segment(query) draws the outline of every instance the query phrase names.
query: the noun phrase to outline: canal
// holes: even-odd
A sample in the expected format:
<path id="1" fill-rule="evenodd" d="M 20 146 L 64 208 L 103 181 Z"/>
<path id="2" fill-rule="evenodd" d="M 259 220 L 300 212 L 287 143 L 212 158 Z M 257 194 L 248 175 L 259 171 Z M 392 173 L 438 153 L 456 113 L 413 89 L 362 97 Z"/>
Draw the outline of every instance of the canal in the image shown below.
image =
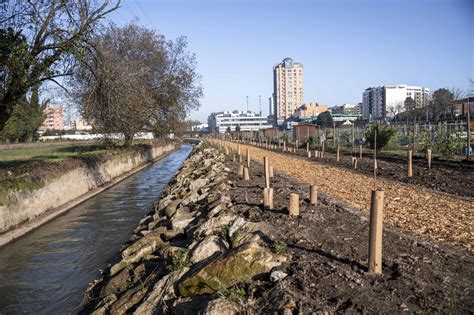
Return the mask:
<path id="1" fill-rule="evenodd" d="M 66 314 L 75 312 L 83 297 L 87 285 L 100 276 L 100 270 L 119 250 L 122 244 L 129 239 L 134 228 L 143 215 L 149 211 L 168 182 L 182 165 L 193 148 L 189 145 L 183 145 L 180 149 L 70 210 L 63 215 L 45 224 L 21 238 L 0 248 L 0 314 L 18 314 L 25 313 L 48 314 Z"/>

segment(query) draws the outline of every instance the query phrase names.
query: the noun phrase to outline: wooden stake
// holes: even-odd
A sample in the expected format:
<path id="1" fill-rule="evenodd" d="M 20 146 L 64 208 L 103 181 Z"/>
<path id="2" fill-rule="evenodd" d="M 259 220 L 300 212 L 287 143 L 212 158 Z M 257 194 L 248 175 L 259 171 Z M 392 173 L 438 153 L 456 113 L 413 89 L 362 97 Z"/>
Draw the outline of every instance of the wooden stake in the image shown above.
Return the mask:
<path id="1" fill-rule="evenodd" d="M 307 157 L 310 158 L 311 158 L 311 151 L 307 151 Z"/>
<path id="2" fill-rule="evenodd" d="M 322 145 L 321 158 L 324 158 L 325 146 L 325 142 L 322 142 Z"/>
<path id="3" fill-rule="evenodd" d="M 239 153 L 238 157 L 239 155 L 239 159 L 238 159 L 240 164 L 241 162 L 242 164 L 243 159 L 242 155 Z"/>
<path id="4" fill-rule="evenodd" d="M 249 181 L 250 179 L 249 173 L 249 169 L 248 167 L 244 167 L 244 173 L 243 171 L 244 176 L 244 180 Z"/>
<path id="5" fill-rule="evenodd" d="M 467 160 L 470 161 L 472 156 L 471 151 L 471 116 L 470 107 L 471 97 L 468 97 L 467 100 L 468 100 L 467 103 Z"/>
<path id="6" fill-rule="evenodd" d="M 380 190 L 372 190 L 371 200 L 370 219 L 369 246 L 369 272 L 378 274 L 382 273 L 382 246 L 383 224 L 383 209 L 384 191 Z"/>
<path id="7" fill-rule="evenodd" d="M 240 157 L 241 153 L 240 144 L 238 144 L 237 147 L 237 153 Z"/>
<path id="8" fill-rule="evenodd" d="M 274 177 L 273 166 L 271 165 L 269 165 L 269 177 L 272 178 Z"/>
<path id="9" fill-rule="evenodd" d="M 319 151 L 315 150 L 314 153 L 314 155 L 316 158 L 319 157 Z"/>
<path id="10" fill-rule="evenodd" d="M 408 177 L 412 177 L 413 176 L 412 159 L 412 150 L 408 150 L 407 153 L 408 164 L 407 167 L 407 175 Z"/>
<path id="11" fill-rule="evenodd" d="M 357 169 L 357 158 L 355 158 L 354 162 L 353 166 L 354 164 L 354 169 Z"/>
<path id="12" fill-rule="evenodd" d="M 317 203 L 318 198 L 317 193 L 317 187 L 314 185 L 310 185 L 310 202 L 312 205 L 316 205 Z"/>
<path id="13" fill-rule="evenodd" d="M 264 208 L 267 209 L 273 209 L 273 188 L 264 188 Z"/>
<path id="14" fill-rule="evenodd" d="M 266 155 L 264 158 L 264 168 L 265 184 L 265 188 L 270 188 L 269 170 L 269 159 Z"/>
<path id="15" fill-rule="evenodd" d="M 283 144 L 283 152 L 286 152 L 286 141 L 284 141 Z"/>
<path id="16" fill-rule="evenodd" d="M 251 158 L 250 157 L 250 152 L 248 148 L 246 153 L 247 153 L 246 161 L 247 159 L 247 168 L 250 168 L 250 162 Z"/>
<path id="17" fill-rule="evenodd" d="M 309 140 L 306 144 L 306 148 L 307 152 L 310 152 L 309 144 Z"/>
<path id="18" fill-rule="evenodd" d="M 238 170 L 238 176 L 242 177 L 244 172 L 244 166 L 241 164 L 240 163 Z"/>
<path id="19" fill-rule="evenodd" d="M 290 196 L 289 208 L 288 208 L 290 216 L 291 215 L 299 215 L 299 195 L 295 193 L 291 193 Z"/>
<path id="20" fill-rule="evenodd" d="M 336 161 L 339 162 L 340 160 L 340 147 L 341 146 L 337 145 L 337 150 Z"/>
<path id="21" fill-rule="evenodd" d="M 427 149 L 427 157 L 428 169 L 431 169 L 431 165 L 432 153 L 431 149 Z"/>
<path id="22" fill-rule="evenodd" d="M 376 152 L 377 148 L 377 130 L 375 130 L 374 133 L 374 152 L 373 150 L 374 158 L 374 191 L 376 188 L 376 184 L 377 166 Z"/>
<path id="23" fill-rule="evenodd" d="M 362 149 L 362 145 L 359 145 L 359 158 L 362 159 L 363 157 Z"/>

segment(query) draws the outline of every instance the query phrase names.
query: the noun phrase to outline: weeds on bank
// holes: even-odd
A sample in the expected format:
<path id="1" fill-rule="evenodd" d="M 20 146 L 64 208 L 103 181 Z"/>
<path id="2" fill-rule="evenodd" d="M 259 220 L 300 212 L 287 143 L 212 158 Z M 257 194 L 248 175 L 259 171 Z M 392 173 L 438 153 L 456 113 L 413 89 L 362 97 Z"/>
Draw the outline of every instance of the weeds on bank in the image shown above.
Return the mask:
<path id="1" fill-rule="evenodd" d="M 219 232 L 219 235 L 229 243 L 231 248 L 236 248 L 245 237 L 252 231 L 253 227 L 249 225 L 244 225 L 236 231 L 234 232 L 232 236 L 231 237 L 229 233 L 230 231 L 230 226 L 223 226 Z"/>
<path id="2" fill-rule="evenodd" d="M 272 248 L 273 252 L 277 254 L 281 254 L 286 251 L 287 246 L 288 245 L 284 242 L 274 242 Z"/>
<path id="3" fill-rule="evenodd" d="M 203 141 L 201 145 L 200 144 L 200 149 L 203 150 L 210 148 L 215 148 L 215 147 L 211 142 L 207 141 Z"/>
<path id="4" fill-rule="evenodd" d="M 179 271 L 186 267 L 190 265 L 189 249 L 185 248 L 181 248 L 172 259 L 172 264 L 168 266 L 167 267 L 168 271 L 170 272 L 175 271 Z"/>
<path id="5" fill-rule="evenodd" d="M 236 286 L 231 288 L 227 288 L 225 285 L 221 284 L 219 287 L 218 292 L 220 294 L 226 298 L 231 301 L 235 301 L 239 299 L 239 300 L 246 297 L 247 296 L 247 292 L 244 288 L 237 285 Z"/>

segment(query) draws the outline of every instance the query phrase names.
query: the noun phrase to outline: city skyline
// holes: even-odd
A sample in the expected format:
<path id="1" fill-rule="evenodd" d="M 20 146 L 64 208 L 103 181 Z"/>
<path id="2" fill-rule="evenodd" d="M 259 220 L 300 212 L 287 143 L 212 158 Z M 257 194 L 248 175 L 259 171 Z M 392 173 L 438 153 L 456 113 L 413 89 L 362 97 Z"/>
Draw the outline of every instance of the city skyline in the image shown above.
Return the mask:
<path id="1" fill-rule="evenodd" d="M 138 1 L 124 0 L 121 9 L 113 13 L 112 18 L 117 24 L 124 24 L 138 17 L 137 23 L 156 29 L 170 39 L 183 35 L 187 37 L 190 51 L 195 53 L 204 88 L 204 96 L 200 110 L 189 117 L 204 122 L 209 113 L 223 110 L 246 109 L 246 96 L 249 96 L 249 109 L 259 111 L 258 98 L 261 94 L 263 113 L 269 113 L 265 102 L 273 93 L 272 69 L 274 65 L 289 57 L 303 64 L 305 69 L 305 100 L 325 103 L 329 106 L 361 102 L 363 90 L 371 86 L 404 84 L 428 87 L 432 91 L 442 87 L 469 89 L 469 79 L 474 73 L 472 60 L 474 23 L 469 13 L 473 11 L 474 5 L 468 1 L 385 1 L 381 3 L 373 1 L 293 1 L 278 1 L 277 6 L 269 1 L 252 2 L 248 1 L 204 1 L 197 3 L 186 1 Z"/>

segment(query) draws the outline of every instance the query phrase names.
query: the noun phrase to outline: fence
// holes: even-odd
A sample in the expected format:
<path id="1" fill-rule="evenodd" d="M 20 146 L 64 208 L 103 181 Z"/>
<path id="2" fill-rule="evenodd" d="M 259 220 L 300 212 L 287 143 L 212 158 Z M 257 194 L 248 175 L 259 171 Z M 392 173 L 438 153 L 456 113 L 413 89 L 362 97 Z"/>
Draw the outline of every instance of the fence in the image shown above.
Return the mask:
<path id="1" fill-rule="evenodd" d="M 397 131 L 390 141 L 383 149 L 384 152 L 389 152 L 395 154 L 404 154 L 409 147 L 412 148 L 414 153 L 425 153 L 427 149 L 431 149 L 434 155 L 449 157 L 461 157 L 467 155 L 467 123 L 462 121 L 456 121 L 454 122 L 441 122 L 436 124 L 426 123 L 421 123 L 415 124 L 408 122 L 391 123 L 389 126 L 393 128 Z M 239 136 L 244 139 L 250 139 L 262 141 L 270 141 L 274 143 L 285 141 L 289 145 L 294 144 L 297 140 L 299 145 L 305 145 L 309 141 L 312 149 L 317 149 L 321 147 L 323 142 L 328 151 L 334 151 L 339 144 L 341 152 L 350 152 L 362 145 L 364 149 L 370 147 L 366 136 L 371 126 L 342 125 L 338 127 L 328 128 L 316 127 L 316 134 L 312 133 L 287 131 L 278 131 L 272 128 L 272 133 L 243 133 Z M 471 130 L 471 139 L 474 135 Z"/>

